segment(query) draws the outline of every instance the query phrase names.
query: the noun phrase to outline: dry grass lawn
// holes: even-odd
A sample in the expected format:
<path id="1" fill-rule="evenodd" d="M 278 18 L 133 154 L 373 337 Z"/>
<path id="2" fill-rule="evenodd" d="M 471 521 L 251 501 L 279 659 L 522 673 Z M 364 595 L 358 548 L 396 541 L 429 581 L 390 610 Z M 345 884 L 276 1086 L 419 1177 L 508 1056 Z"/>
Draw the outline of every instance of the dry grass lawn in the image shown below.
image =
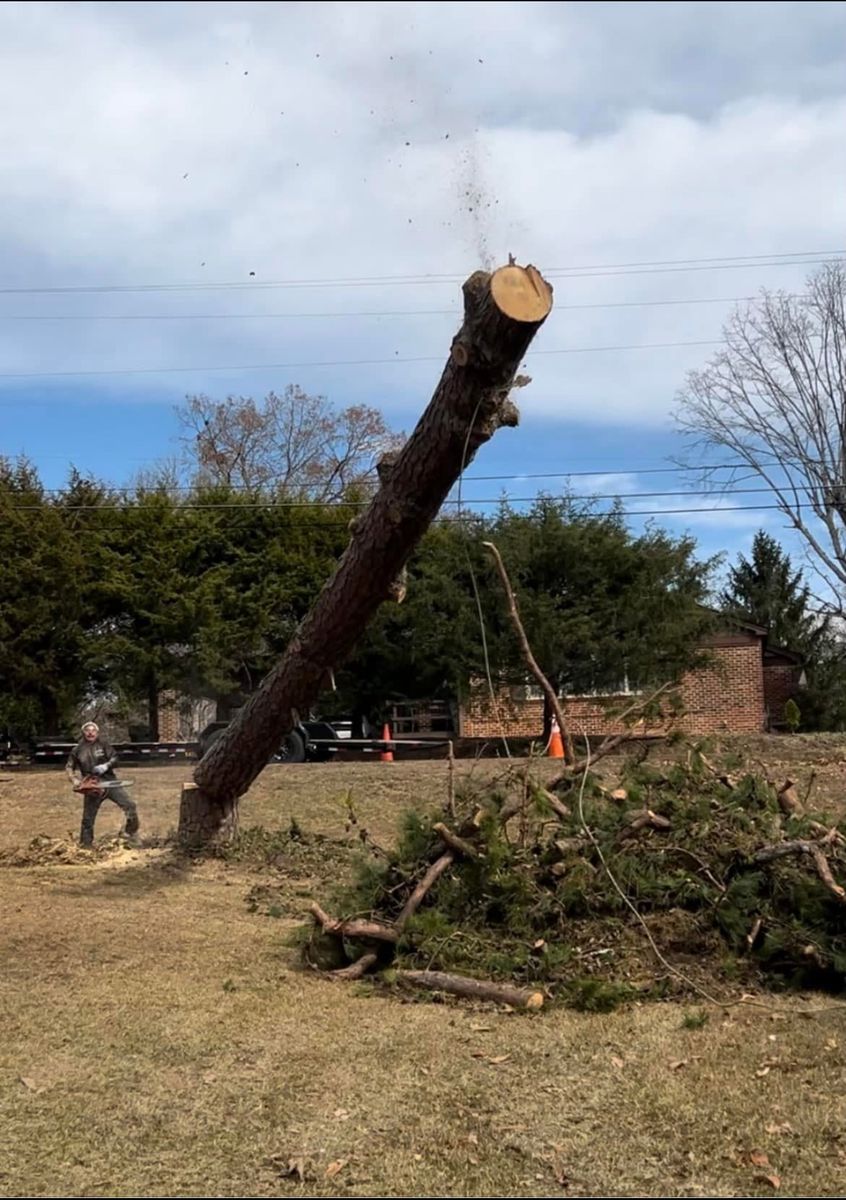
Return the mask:
<path id="1" fill-rule="evenodd" d="M 250 913 L 244 899 L 261 878 L 285 889 L 287 914 L 327 886 L 318 875 L 259 877 L 244 866 L 213 861 L 187 868 L 162 849 L 114 852 L 95 862 L 0 865 L 0 1194 L 45 1196 L 474 1195 L 674 1195 L 841 1194 L 846 1155 L 846 1011 L 825 997 L 765 998 L 768 1006 L 713 1010 L 703 1028 L 683 1027 L 691 1008 L 671 1003 L 634 1006 L 605 1017 L 558 1011 L 530 1017 L 447 1004 L 414 1003 L 303 973 L 284 941 L 296 919 Z M 345 796 L 350 788 L 361 821 L 379 841 L 391 839 L 404 806 L 441 799 L 446 774 L 443 762 L 269 767 L 244 802 L 241 824 L 285 828 L 293 815 L 305 829 L 343 837 Z M 54 771 L 6 776 L 0 767 L 0 850 L 26 846 L 36 834 L 60 840 L 78 832 L 78 800 Z M 147 835 L 163 835 L 175 824 L 182 771 L 177 768 L 128 769 Z M 834 800 L 840 768 L 834 754 L 817 785 Z M 98 819 L 98 838 L 118 831 L 120 814 L 110 805 Z M 484 762 L 474 768 L 478 779 L 502 766 Z M 809 764 L 792 766 L 805 779 Z"/>

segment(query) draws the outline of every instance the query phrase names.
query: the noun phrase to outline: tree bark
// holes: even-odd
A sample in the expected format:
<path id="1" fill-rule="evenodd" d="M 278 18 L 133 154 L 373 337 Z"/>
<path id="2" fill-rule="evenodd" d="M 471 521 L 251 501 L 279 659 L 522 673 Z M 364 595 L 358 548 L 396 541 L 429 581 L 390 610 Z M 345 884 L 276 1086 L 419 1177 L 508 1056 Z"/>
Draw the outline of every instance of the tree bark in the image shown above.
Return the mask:
<path id="1" fill-rule="evenodd" d="M 411 437 L 394 460 L 380 471 L 380 489 L 364 514 L 351 523 L 352 538 L 337 567 L 281 659 L 233 721 L 198 764 L 193 775 L 199 791 L 193 802 L 208 809 L 202 822 L 195 818 L 179 831 L 181 840 L 213 840 L 216 814 L 222 819 L 256 778 L 300 714 L 306 714 L 318 696 L 330 670 L 342 663 L 391 589 L 407 559 L 431 523 L 462 470 L 500 426 L 516 426 L 519 414 L 509 395 L 519 365 L 536 332 L 552 309 L 552 290 L 535 268 L 510 265 L 492 273 L 477 271 L 463 285 L 465 315 L 435 393 Z"/>
<path id="2" fill-rule="evenodd" d="M 537 1009 L 543 1007 L 544 997 L 542 992 L 519 988 L 514 986 L 459 976 L 436 971 L 398 969 L 394 972 L 396 981 L 407 986 L 420 987 L 430 990 L 443 991 L 470 999 L 485 1000 L 506 1004 L 514 1008 Z"/>

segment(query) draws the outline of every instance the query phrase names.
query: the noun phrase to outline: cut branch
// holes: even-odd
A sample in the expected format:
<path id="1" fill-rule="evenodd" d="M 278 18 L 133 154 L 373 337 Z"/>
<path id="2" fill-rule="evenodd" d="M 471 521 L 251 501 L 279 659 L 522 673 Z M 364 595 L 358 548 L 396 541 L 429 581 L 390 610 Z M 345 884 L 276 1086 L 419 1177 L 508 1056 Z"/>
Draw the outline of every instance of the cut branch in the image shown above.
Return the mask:
<path id="1" fill-rule="evenodd" d="M 841 904 L 846 904 L 846 890 L 836 882 L 827 859 L 818 843 L 801 840 L 794 840 L 763 847 L 751 856 L 751 863 L 764 863 L 795 854 L 808 855 L 812 860 L 818 875 L 825 886 Z"/>
<path id="2" fill-rule="evenodd" d="M 568 761 L 572 763 L 575 758 L 574 746 L 557 694 L 534 657 L 530 644 L 521 620 L 510 580 L 499 550 L 494 543 L 485 541 L 481 544 L 490 551 L 494 560 L 505 594 L 510 616 L 518 637 L 524 660 L 546 696 L 561 732 Z"/>
<path id="3" fill-rule="evenodd" d="M 395 928 L 377 922 L 353 918 L 344 920 L 332 917 L 323 910 L 317 902 L 312 901 L 308 910 L 326 933 L 344 938 L 381 941 L 395 943 L 398 939 L 398 933 Z"/>
<path id="4" fill-rule="evenodd" d="M 648 828 L 661 832 L 665 832 L 671 829 L 671 822 L 666 818 L 648 809 L 635 811 L 617 837 L 618 844 Z"/>
<path id="5" fill-rule="evenodd" d="M 510 265 L 491 273 L 477 271 L 464 284 L 464 320 L 449 358 L 430 403 L 363 516 L 336 569 L 279 662 L 194 769 L 194 780 L 198 786 L 192 810 L 180 824 L 179 835 L 182 843 L 208 844 L 238 797 L 248 789 L 293 726 L 292 712 L 308 712 L 317 698 L 329 671 L 346 659 L 445 500 L 461 471 L 501 426 L 516 426 L 519 414 L 509 395 L 517 370 L 533 338 L 552 308 L 552 290 L 535 268 Z"/>
<path id="6" fill-rule="evenodd" d="M 346 967 L 337 969 L 330 973 L 330 979 L 343 981 L 354 981 L 360 979 L 377 964 L 379 957 L 376 953 L 369 952 L 364 954 L 353 963 Z"/>
<path id="7" fill-rule="evenodd" d="M 438 822 L 433 825 L 433 830 L 449 848 L 459 855 L 472 860 L 478 858 L 478 851 L 467 841 L 447 828 L 443 823 Z"/>
<path id="8" fill-rule="evenodd" d="M 394 972 L 397 982 L 406 986 L 445 992 L 466 998 L 491 1001 L 508 1005 L 513 1008 L 534 1010 L 543 1007 L 544 997 L 542 992 L 519 988 L 509 985 L 499 984 L 436 971 L 399 969 Z"/>
<path id="9" fill-rule="evenodd" d="M 410 896 L 399 915 L 395 923 L 395 941 L 407 923 L 417 910 L 427 894 L 432 887 L 454 861 L 454 855 L 452 851 L 447 851 L 431 865 Z"/>

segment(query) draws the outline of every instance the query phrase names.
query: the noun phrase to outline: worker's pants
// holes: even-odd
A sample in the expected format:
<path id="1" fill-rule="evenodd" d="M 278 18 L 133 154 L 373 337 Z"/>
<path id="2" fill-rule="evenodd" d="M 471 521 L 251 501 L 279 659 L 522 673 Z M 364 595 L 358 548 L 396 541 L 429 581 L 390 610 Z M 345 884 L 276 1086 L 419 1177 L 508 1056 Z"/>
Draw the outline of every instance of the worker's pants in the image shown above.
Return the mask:
<path id="1" fill-rule="evenodd" d="M 93 842 L 95 820 L 103 800 L 107 798 L 119 806 L 125 815 L 125 833 L 131 837 L 137 833 L 139 826 L 137 807 L 123 787 L 112 787 L 103 792 L 96 792 L 85 795 L 80 836 L 81 845 L 90 846 Z"/>

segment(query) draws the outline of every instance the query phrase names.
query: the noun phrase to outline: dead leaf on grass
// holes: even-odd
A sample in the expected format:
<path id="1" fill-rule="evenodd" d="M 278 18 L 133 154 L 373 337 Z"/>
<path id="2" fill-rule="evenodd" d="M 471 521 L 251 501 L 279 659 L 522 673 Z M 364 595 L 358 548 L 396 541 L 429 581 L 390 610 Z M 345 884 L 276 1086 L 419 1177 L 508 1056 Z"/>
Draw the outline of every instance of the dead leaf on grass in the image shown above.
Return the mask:
<path id="1" fill-rule="evenodd" d="M 291 1178 L 296 1177 L 301 1183 L 314 1178 L 313 1173 L 303 1156 L 289 1157 L 281 1155 L 271 1157 L 268 1161 L 279 1173 L 280 1178 Z"/>
<path id="2" fill-rule="evenodd" d="M 334 1117 L 339 1120 L 349 1120 L 350 1114 L 345 1108 L 339 1108 L 334 1111 Z"/>
<path id="3" fill-rule="evenodd" d="M 775 1190 L 781 1189 L 781 1180 L 779 1176 L 775 1174 L 768 1174 L 760 1173 L 755 1176 L 756 1181 L 767 1183 Z"/>
<path id="4" fill-rule="evenodd" d="M 670 1062 L 669 1066 L 672 1071 L 676 1071 L 688 1065 L 689 1063 L 689 1059 L 682 1059 L 680 1060 L 675 1060 Z"/>
<path id="5" fill-rule="evenodd" d="M 770 1071 L 770 1066 L 764 1066 L 755 1071 L 758 1078 L 762 1078 L 768 1075 Z"/>
<path id="6" fill-rule="evenodd" d="M 773 1122 L 768 1124 L 765 1128 L 767 1133 L 771 1135 L 779 1136 L 787 1134 L 792 1134 L 795 1132 L 790 1122 L 785 1121 L 780 1123 Z"/>
<path id="7" fill-rule="evenodd" d="M 36 1094 L 39 1094 L 45 1090 L 44 1086 L 39 1084 L 36 1080 L 31 1077 L 26 1077 L 20 1076 L 20 1081 L 28 1090 Z"/>
<path id="8" fill-rule="evenodd" d="M 329 1164 L 325 1173 L 328 1178 L 334 1178 L 347 1164 L 348 1160 L 340 1159 Z"/>
<path id="9" fill-rule="evenodd" d="M 482 1060 L 494 1065 L 498 1065 L 511 1059 L 511 1054 L 507 1054 L 490 1056 L 487 1051 L 481 1050 L 471 1051 L 471 1057 Z"/>
<path id="10" fill-rule="evenodd" d="M 768 1156 L 765 1152 L 756 1149 L 751 1151 L 749 1154 L 749 1161 L 751 1165 L 759 1167 L 765 1167 L 770 1165 Z"/>
<path id="11" fill-rule="evenodd" d="M 624 1060 L 618 1056 L 612 1054 L 611 1058 L 611 1062 L 614 1067 L 618 1069 L 622 1069 L 625 1065 Z"/>

